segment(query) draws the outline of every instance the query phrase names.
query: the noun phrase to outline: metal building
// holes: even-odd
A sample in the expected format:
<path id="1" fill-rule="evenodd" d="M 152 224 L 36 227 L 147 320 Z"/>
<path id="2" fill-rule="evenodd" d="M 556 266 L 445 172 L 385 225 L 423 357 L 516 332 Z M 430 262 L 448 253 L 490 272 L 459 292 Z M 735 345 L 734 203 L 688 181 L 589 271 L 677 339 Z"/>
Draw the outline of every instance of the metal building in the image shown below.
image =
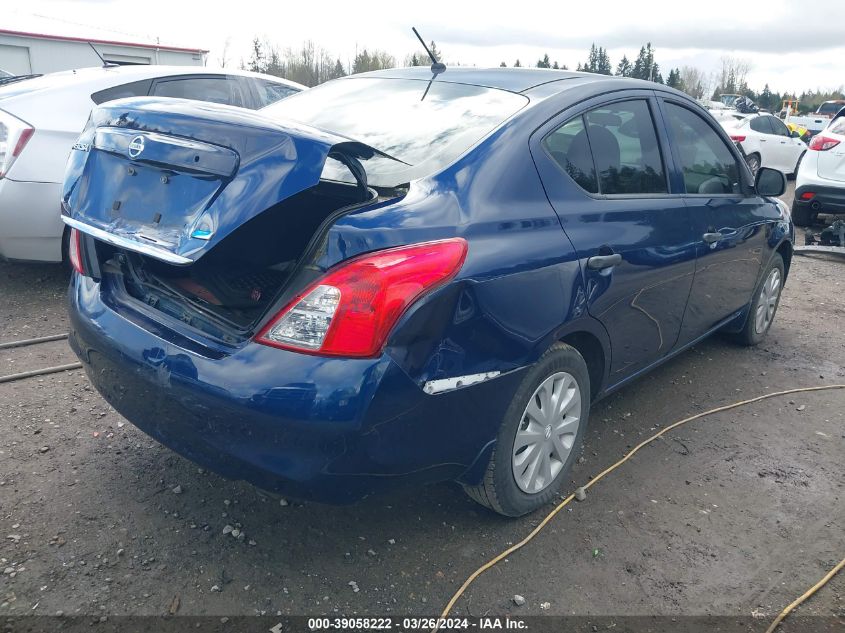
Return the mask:
<path id="1" fill-rule="evenodd" d="M 97 66 L 103 64 L 91 46 L 108 62 L 120 64 L 144 64 L 191 65 L 204 66 L 208 50 L 141 43 L 119 39 L 90 38 L 82 36 L 0 29 L 0 68 L 14 75 L 31 74 L 41 74 L 84 67 Z"/>

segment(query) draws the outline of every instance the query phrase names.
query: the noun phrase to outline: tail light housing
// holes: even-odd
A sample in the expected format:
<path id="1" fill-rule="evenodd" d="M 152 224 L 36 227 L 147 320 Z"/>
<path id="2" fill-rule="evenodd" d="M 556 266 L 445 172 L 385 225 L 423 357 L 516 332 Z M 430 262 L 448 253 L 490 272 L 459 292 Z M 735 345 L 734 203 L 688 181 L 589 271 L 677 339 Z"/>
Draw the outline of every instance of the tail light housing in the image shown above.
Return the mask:
<path id="1" fill-rule="evenodd" d="M 275 316 L 256 337 L 257 342 L 275 347 L 320 355 L 351 357 L 373 357 L 380 353 L 390 332 L 399 319 L 415 301 L 451 280 L 459 271 L 466 257 L 467 243 L 462 237 L 388 249 L 354 258 L 337 266 L 298 295 Z"/>
<path id="2" fill-rule="evenodd" d="M 68 254 L 68 258 L 73 269 L 79 274 L 84 275 L 85 271 L 82 252 L 81 241 L 81 234 L 77 229 L 72 228 L 69 235 Z"/>
<path id="3" fill-rule="evenodd" d="M 732 134 L 731 136 L 730 134 L 730 139 L 735 142 L 742 142 L 746 140 L 746 135 L 744 135 Z"/>
<path id="4" fill-rule="evenodd" d="M 821 135 L 815 135 L 812 139 L 809 145 L 809 150 L 820 151 L 826 151 L 835 147 L 840 144 L 839 140 L 829 137 Z"/>
<path id="5" fill-rule="evenodd" d="M 35 131 L 32 126 L 4 111 L 0 110 L 0 179 L 4 178 L 8 173 L 16 159 L 20 155 Z"/>

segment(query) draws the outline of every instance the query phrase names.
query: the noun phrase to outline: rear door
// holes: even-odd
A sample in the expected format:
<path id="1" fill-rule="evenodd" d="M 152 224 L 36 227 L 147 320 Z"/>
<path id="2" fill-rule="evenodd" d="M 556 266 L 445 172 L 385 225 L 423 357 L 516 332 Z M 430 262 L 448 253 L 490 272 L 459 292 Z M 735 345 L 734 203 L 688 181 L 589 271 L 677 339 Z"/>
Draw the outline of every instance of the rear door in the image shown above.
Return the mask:
<path id="1" fill-rule="evenodd" d="M 532 136 L 532 151 L 548 196 L 578 254 L 585 282 L 588 311 L 605 326 L 612 344 L 610 379 L 615 384 L 666 355 L 676 344 L 693 277 L 695 260 L 695 237 L 690 226 L 689 211 L 680 196 L 670 193 L 666 160 L 668 148 L 656 132 L 653 116 L 656 103 L 650 91 L 633 91 L 594 99 L 563 112 Z"/>
<path id="2" fill-rule="evenodd" d="M 774 133 L 773 143 L 778 147 L 782 157 L 784 173 L 794 173 L 800 156 L 806 151 L 807 147 L 805 143 L 798 138 L 792 137 L 790 131 L 784 123 L 775 117 L 771 116 L 765 116 L 769 121 Z"/>
<path id="3" fill-rule="evenodd" d="M 756 195 L 747 180 L 747 170 L 714 126 L 688 104 L 667 98 L 661 100 L 663 114 L 670 137 L 684 199 L 689 210 L 694 242 L 698 253 L 694 280 L 678 344 L 684 344 L 694 340 L 736 314 L 749 303 L 763 263 L 770 255 L 767 237 L 772 223 L 781 217 L 776 205 Z"/>
<path id="4" fill-rule="evenodd" d="M 818 176 L 827 179 L 841 181 L 845 181 L 845 113 L 833 120 L 828 128 L 819 135 L 827 138 L 836 143 L 830 149 L 818 151 L 817 164 Z"/>

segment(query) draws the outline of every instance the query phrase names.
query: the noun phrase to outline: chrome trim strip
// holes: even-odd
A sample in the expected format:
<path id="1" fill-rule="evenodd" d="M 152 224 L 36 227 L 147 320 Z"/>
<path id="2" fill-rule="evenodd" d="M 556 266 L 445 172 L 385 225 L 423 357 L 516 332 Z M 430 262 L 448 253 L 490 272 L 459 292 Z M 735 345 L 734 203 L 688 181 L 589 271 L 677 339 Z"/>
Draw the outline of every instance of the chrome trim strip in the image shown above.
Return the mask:
<path id="1" fill-rule="evenodd" d="M 473 385 L 498 377 L 502 373 L 499 371 L 488 372 L 429 381 L 424 384 L 423 389 L 425 393 L 431 395 L 455 390 Z"/>
<path id="2" fill-rule="evenodd" d="M 64 215 L 62 219 L 65 224 L 104 242 L 111 244 L 115 246 L 146 255 L 167 263 L 178 265 L 186 265 L 194 263 L 193 260 L 152 245 L 144 244 L 135 240 L 118 236 L 101 229 L 94 227 Z"/>

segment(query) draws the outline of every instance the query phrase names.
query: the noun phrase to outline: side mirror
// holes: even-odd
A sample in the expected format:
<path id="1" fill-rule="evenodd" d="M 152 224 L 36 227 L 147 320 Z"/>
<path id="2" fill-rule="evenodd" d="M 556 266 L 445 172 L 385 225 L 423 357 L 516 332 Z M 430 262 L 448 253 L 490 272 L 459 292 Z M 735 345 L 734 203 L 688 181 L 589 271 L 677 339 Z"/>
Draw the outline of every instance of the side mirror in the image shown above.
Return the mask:
<path id="1" fill-rule="evenodd" d="M 779 197 L 786 191 L 787 183 L 785 175 L 781 172 L 777 170 L 765 167 L 760 167 L 757 173 L 755 184 L 756 191 L 758 195 L 768 197 Z"/>

